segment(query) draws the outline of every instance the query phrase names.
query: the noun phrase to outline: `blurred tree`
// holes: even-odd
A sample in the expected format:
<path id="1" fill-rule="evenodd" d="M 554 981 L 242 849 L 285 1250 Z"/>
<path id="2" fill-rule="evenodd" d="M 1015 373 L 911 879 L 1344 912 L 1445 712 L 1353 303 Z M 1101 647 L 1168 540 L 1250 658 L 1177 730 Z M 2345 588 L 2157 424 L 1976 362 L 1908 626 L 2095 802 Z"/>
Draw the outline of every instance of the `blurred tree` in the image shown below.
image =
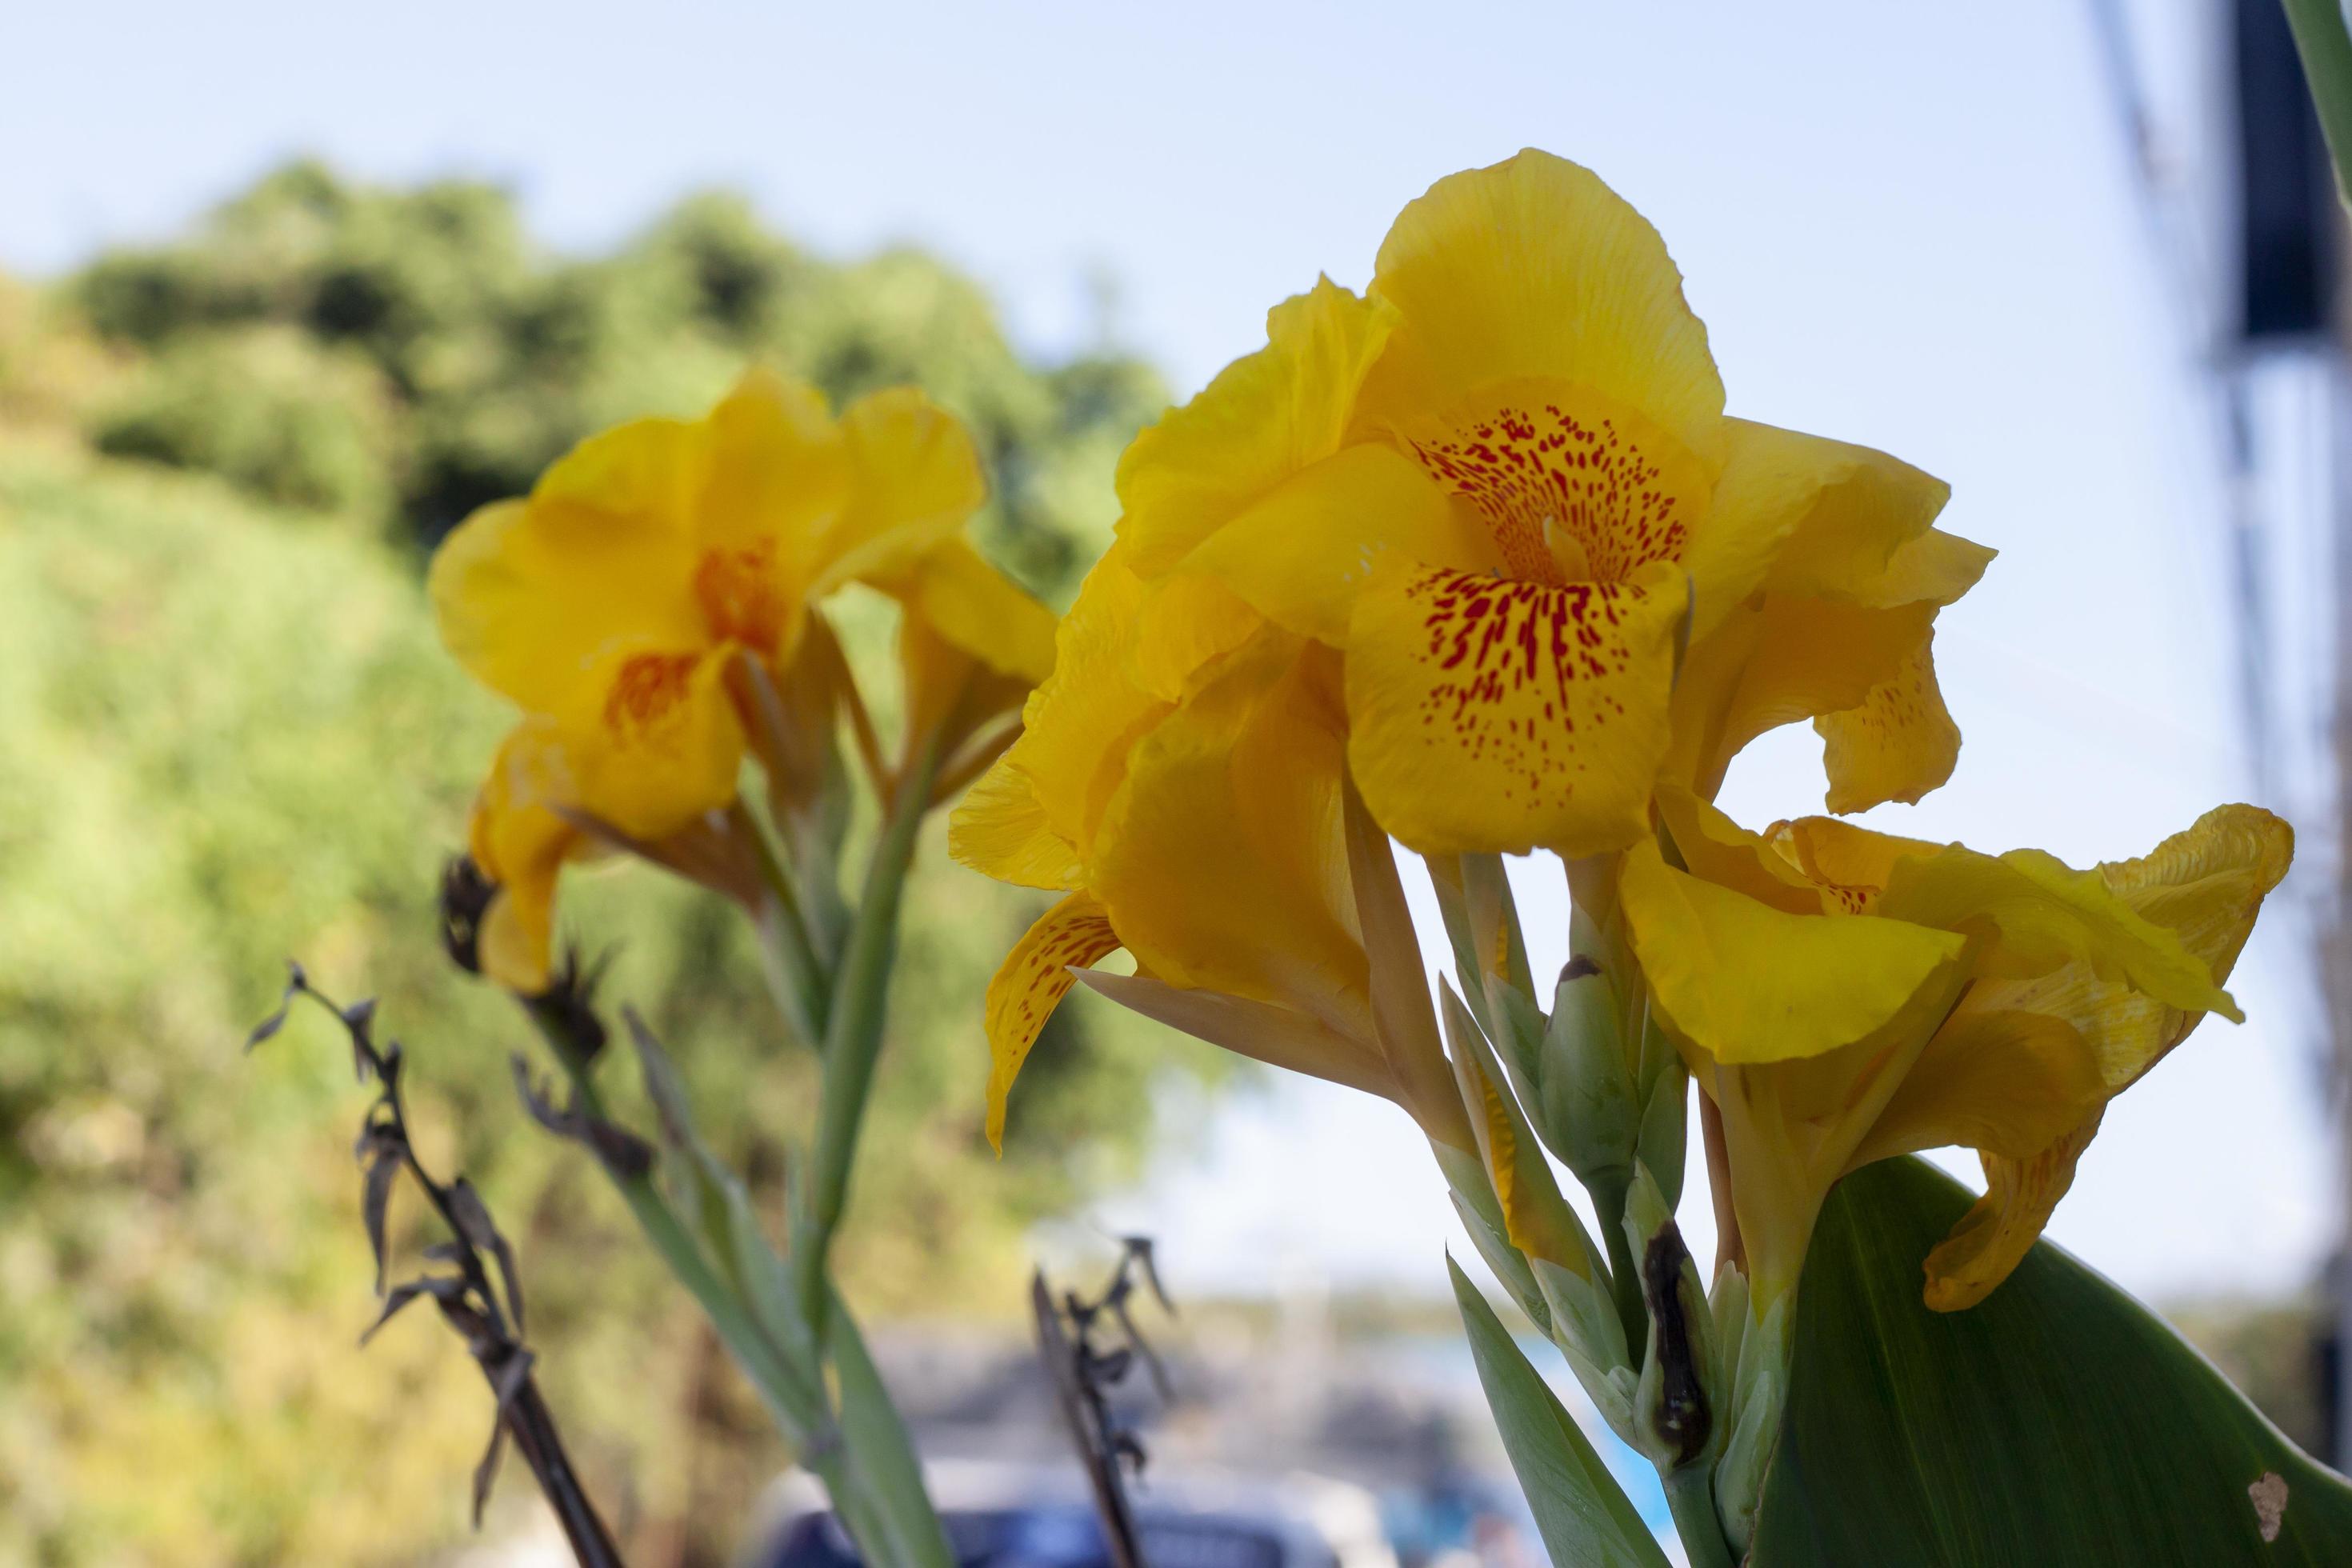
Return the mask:
<path id="1" fill-rule="evenodd" d="M 1049 595 L 1066 594 L 1108 532 L 1114 454 L 1161 395 L 1147 369 L 1108 354 L 1039 370 L 1013 352 L 972 285 L 910 251 L 845 266 L 813 258 L 763 230 L 740 201 L 695 197 L 611 258 L 564 262 L 537 253 L 501 194 L 477 184 L 363 190 L 307 163 L 271 175 L 176 245 L 107 257 L 51 289 L 0 289 L 0 1564 L 409 1563 L 465 1537 L 466 1482 L 488 1415 L 473 1367 L 422 1315 L 356 1351 L 371 1304 L 349 1136 L 364 1099 L 330 1031 L 301 1023 L 244 1062 L 236 1048 L 293 953 L 342 994 L 380 994 L 386 1028 L 409 1042 L 419 1138 L 477 1180 L 519 1243 L 550 1394 L 641 1563 L 715 1563 L 780 1455 L 735 1379 L 582 1157 L 531 1129 L 515 1104 L 506 1058 L 529 1035 L 510 1005 L 451 970 L 436 947 L 432 892 L 504 718 L 439 652 L 417 582 L 418 548 L 479 500 L 516 491 L 578 434 L 632 413 L 698 407 L 755 354 L 816 374 L 835 395 L 913 378 L 973 421 L 996 474 L 989 542 Z M 937 841 L 928 848 L 844 1258 L 852 1293 L 877 1313 L 1018 1309 L 1023 1230 L 1137 1168 L 1151 1130 L 1154 1073 L 1214 1070 L 1204 1054 L 1086 1009 L 1040 1043 L 1001 1164 L 980 1140 L 980 988 L 1037 902 L 950 867 Z M 780 1038 L 728 913 L 648 869 L 584 877 L 566 910 L 591 948 L 618 952 L 610 996 L 643 1005 L 688 1071 L 708 1130 L 775 1195 L 782 1133 L 803 1125 L 811 1075 Z M 888 631 L 877 603 L 850 610 L 851 640 L 868 648 Z"/>
<path id="2" fill-rule="evenodd" d="M 101 257 L 67 285 L 102 339 L 148 352 L 121 405 L 97 411 L 95 433 L 110 451 L 216 472 L 261 498 L 394 514 L 427 544 L 480 503 L 520 492 L 551 458 L 589 430 L 637 413 L 699 411 L 750 358 L 766 358 L 812 378 L 837 402 L 880 385 L 914 381 L 969 422 L 993 471 L 997 491 L 982 535 L 1026 581 L 1054 595 L 1097 552 L 1110 501 L 1107 478 L 1118 449 L 1166 400 L 1159 378 L 1134 358 L 1103 351 L 1040 370 L 1010 346 L 983 292 L 934 258 L 902 248 L 846 265 L 815 258 L 767 230 L 740 198 L 718 193 L 688 197 L 612 257 L 569 262 L 542 256 L 526 237 L 510 199 L 494 187 L 456 181 L 398 191 L 351 185 L 315 163 L 296 163 L 218 208 L 184 241 Z M 305 432 L 269 442 L 253 433 L 286 421 L 289 386 L 309 386 Z M 299 365 L 292 337 L 309 345 L 314 374 Z"/>

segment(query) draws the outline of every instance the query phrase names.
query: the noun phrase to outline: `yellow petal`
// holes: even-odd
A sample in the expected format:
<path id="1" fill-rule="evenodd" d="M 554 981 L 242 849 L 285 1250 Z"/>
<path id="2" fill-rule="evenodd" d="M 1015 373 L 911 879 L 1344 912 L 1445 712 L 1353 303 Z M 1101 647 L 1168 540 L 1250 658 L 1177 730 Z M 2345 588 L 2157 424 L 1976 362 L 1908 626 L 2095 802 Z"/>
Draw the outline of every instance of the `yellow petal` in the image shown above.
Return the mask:
<path id="1" fill-rule="evenodd" d="M 1369 417 L 1394 421 L 1454 405 L 1482 386 L 1537 375 L 1582 384 L 1642 412 L 1714 469 L 1724 460 L 1723 390 L 1701 325 L 1684 300 L 1681 279 L 1654 227 L 1590 171 L 1546 153 L 1528 150 L 1498 165 L 1449 176 L 1403 210 L 1381 247 L 1372 293 L 1396 306 L 1401 320 L 1363 387 L 1362 403 Z"/>
<path id="2" fill-rule="evenodd" d="M 1722 1064 L 1765 1063 L 1815 1057 L 1917 1025 L 1923 1039 L 1948 1000 L 1969 941 L 1959 934 L 1873 916 L 1791 914 L 1665 867 L 1654 844 L 1644 840 L 1626 852 L 1620 893 L 1631 936 L 1660 1015 L 1669 1030 Z"/>
<path id="3" fill-rule="evenodd" d="M 1127 976 L 1084 970 L 1076 977 L 1090 989 L 1126 1008 L 1213 1045 L 1286 1071 L 1296 1071 L 1394 1100 L 1398 1086 L 1372 1044 L 1342 1035 L 1314 1017 L 1292 1008 L 1212 991 L 1178 988 L 1142 973 Z"/>
<path id="4" fill-rule="evenodd" d="M 2292 859 L 2293 832 L 2284 822 L 2258 807 L 2232 805 L 2217 808 L 2141 858 L 2099 867 L 2098 876 L 2131 909 L 2177 939 L 2218 983 L 2227 979 L 2267 894 L 2284 875 Z M 2029 1158 L 1999 1150 L 1983 1153 L 1989 1189 L 1927 1261 L 1927 1302 L 1937 1310 L 1955 1310 L 1972 1305 L 2002 1282 L 2040 1236 L 2102 1119 L 2096 1109 Z M 1955 1025 L 1980 1012 L 2023 1008 L 2063 1022 L 2078 1033 L 2094 1061 L 2103 1097 L 2120 1093 L 2187 1037 L 2204 1014 L 2170 1005 L 2119 979 L 2102 978 L 2089 961 L 2078 961 L 2042 978 L 1979 984 L 1953 1021 Z"/>
<path id="5" fill-rule="evenodd" d="M 1824 764 L 1830 785 L 1824 801 L 1829 810 L 1842 814 L 1859 812 L 1891 800 L 1913 803 L 1948 781 L 1957 763 L 1961 735 L 1946 707 L 1933 669 L 1932 634 L 1905 660 L 1892 679 L 1874 688 L 1857 707 L 1815 717 L 1814 727 L 1824 742 Z"/>
<path id="6" fill-rule="evenodd" d="M 2011 1273 L 2041 1235 L 2058 1202 L 2070 1187 L 2079 1158 L 2096 1131 L 2101 1117 L 2096 1113 L 2030 1160 L 2021 1162 L 1990 1154 L 1982 1159 L 1989 1187 L 1926 1259 L 1925 1303 L 1935 1311 L 1956 1311 L 1977 1304 Z"/>
<path id="7" fill-rule="evenodd" d="M 1350 767 L 1373 814 L 1395 837 L 1421 853 L 1524 852 L 1541 846 L 1575 857 L 1620 847 L 1645 831 L 1651 789 L 1664 751 L 1675 635 L 1686 607 L 1678 575 L 1661 563 L 1633 583 L 1546 585 L 1422 567 L 1388 557 L 1359 599 L 1349 637 L 1346 672 Z"/>
<path id="8" fill-rule="evenodd" d="M 1129 679 L 1139 689 L 1163 702 L 1175 703 L 1195 692 L 1223 656 L 1244 646 L 1265 626 L 1265 618 L 1224 585 L 1204 575 L 1181 573 L 1154 580 L 1143 592 L 1130 625 Z M 1115 544 L 1110 553 L 1123 557 L 1124 547 Z"/>
<path id="9" fill-rule="evenodd" d="M 482 507 L 448 536 L 434 556 L 428 584 L 442 639 L 450 652 L 476 679 L 531 711 L 553 712 L 579 705 L 621 649 L 642 647 L 694 648 L 708 642 L 707 625 L 692 589 L 697 548 L 676 517 L 536 499 Z M 578 465 L 590 447 L 626 436 L 634 447 L 685 441 L 674 421 L 646 421 L 589 442 L 550 471 L 551 478 Z M 598 469 L 626 466 L 615 456 Z"/>
<path id="10" fill-rule="evenodd" d="M 987 1091 L 986 1132 L 992 1146 L 1001 1153 L 1008 1096 L 1024 1062 L 1050 1016 L 1074 983 L 1073 968 L 1092 964 L 1121 945 L 1103 908 L 1085 892 L 1073 892 L 1038 920 L 1008 955 L 990 983 L 986 1000 L 986 1030 L 992 1059 Z"/>
<path id="11" fill-rule="evenodd" d="M 1114 546 L 1089 574 L 1057 633 L 1055 667 L 1025 704 L 1023 731 L 1005 761 L 1029 781 L 1045 825 L 1082 863 L 1090 854 L 1101 813 L 1125 774 L 1129 752 L 1137 739 L 1167 711 L 1168 703 L 1139 688 L 1130 668 L 1136 627 L 1150 592 L 1127 565 L 1123 547 Z"/>
<path id="12" fill-rule="evenodd" d="M 821 544 L 822 569 L 814 590 L 818 595 L 855 579 L 884 586 L 905 579 L 930 552 L 960 538 L 963 524 L 985 500 L 986 488 L 977 455 L 963 426 L 913 387 L 894 387 L 868 395 L 844 410 L 840 424 L 850 474 L 846 502 L 838 521 Z"/>
<path id="13" fill-rule="evenodd" d="M 1126 514 L 1118 527 L 1137 571 L 1152 577 L 1172 567 L 1204 539 L 1285 479 L 1338 450 L 1361 380 L 1386 337 L 1394 313 L 1326 279 L 1268 312 L 1266 348 L 1230 363 L 1201 394 L 1139 435 L 1118 464 L 1118 492 Z"/>
<path id="14" fill-rule="evenodd" d="M 848 494 L 850 474 L 842 433 L 829 416 L 822 394 L 804 383 L 758 366 L 747 372 L 704 421 L 708 471 L 696 500 L 692 529 L 705 547 L 774 546 L 770 561 L 773 590 L 784 603 L 796 604 L 806 596 L 819 560 L 820 540 L 835 526 Z"/>
<path id="15" fill-rule="evenodd" d="M 581 811 L 638 840 L 657 840 L 734 799 L 746 742 L 743 726 L 730 692 L 728 672 L 737 650 L 723 646 L 703 652 L 638 651 L 624 654 L 601 671 L 599 700 L 555 714 L 562 734 L 566 797 Z"/>
<path id="16" fill-rule="evenodd" d="M 999 758 L 966 793 L 950 818 L 950 854 L 960 863 L 992 878 L 1029 887 L 1065 890 L 1079 886 L 1083 869 L 1074 845 L 1053 831 L 1027 773 L 1008 756 Z"/>
<path id="17" fill-rule="evenodd" d="M 1673 752 L 1668 766 L 1672 774 L 1709 798 L 1718 790 L 1731 761 L 1749 741 L 1780 725 L 1855 708 L 1880 684 L 1894 678 L 1926 636 L 1937 607 L 1926 603 L 1885 609 L 1816 599 L 1797 600 L 1768 594 L 1759 605 L 1738 610 L 1711 635 L 1690 645 L 1674 691 Z"/>
<path id="18" fill-rule="evenodd" d="M 1882 452 L 1743 420 L 1725 420 L 1729 453 L 1705 522 L 1696 531 L 1683 559 L 1696 584 L 1695 640 L 1706 637 L 1759 586 L 1796 597 L 1837 597 L 1853 583 L 1885 577 L 1892 561 L 1926 532 L 1948 497 L 1948 486 Z"/>
<path id="19" fill-rule="evenodd" d="M 2168 839 L 2145 858 L 2099 867 L 2097 876 L 2132 912 L 2178 942 L 2190 959 L 2207 968 L 2215 985 L 2226 980 L 2268 893 L 2284 875 L 2293 856 L 2293 832 L 2284 821 L 2256 806 L 2227 805 L 2209 812 L 2189 829 Z M 2065 1019 L 2090 1040 L 2110 1094 L 2122 1091 L 2182 1040 L 2202 1017 L 2202 1011 L 2173 1005 L 2132 984 L 2126 975 L 2101 975 L 2098 965 L 2085 959 L 2038 977 L 1980 983 L 1967 1007 L 2024 1008 Z"/>
<path id="20" fill-rule="evenodd" d="M 1219 992 L 1300 1009 L 1351 1038 L 1372 1039 L 1368 966 L 1355 919 L 1342 831 L 1341 744 L 1325 692 L 1296 639 L 1271 630 L 1182 707 L 1171 712 L 1132 745 L 1122 781 L 1102 818 L 1089 879 L 1143 972 L 1179 987 Z"/>
<path id="21" fill-rule="evenodd" d="M 1977 584 L 1998 552 L 1932 527 L 1905 544 L 1876 573 L 1832 573 L 1820 570 L 1820 560 L 1801 563 L 1815 568 L 1811 587 L 1822 596 L 1881 608 L 1917 603 L 1949 605 Z M 1780 580 L 1770 584 L 1773 591 L 1783 591 Z"/>
<path id="22" fill-rule="evenodd" d="M 2100 979 L 2123 982 L 2159 1001 L 2181 1009 L 2218 1011 L 2240 1020 L 2235 1005 L 2213 984 L 2207 965 L 2186 949 L 2177 935 L 2139 915 L 2098 870 L 2075 871 L 2040 850 L 2018 850 L 1992 858 L 1956 845 L 1933 857 L 1906 858 L 1895 864 L 1876 907 L 1881 914 L 1948 931 L 1978 931 L 1992 939 L 1975 963 L 1979 976 L 1996 979 L 2029 979 L 2081 961 Z"/>
<path id="23" fill-rule="evenodd" d="M 2053 1016 L 2013 1010 L 1976 1011 L 1957 1014 L 1930 1041 L 1848 1163 L 1849 1170 L 1895 1155 L 1948 1146 L 1964 1146 L 2013 1159 L 2028 1160 L 2103 1107 L 2106 1094 L 2092 1047 L 2072 1026 Z"/>
<path id="24" fill-rule="evenodd" d="M 1500 566 L 1501 559 L 1482 531 L 1458 515 L 1444 494 L 1412 459 L 1383 445 L 1363 443 L 1305 468 L 1244 510 L 1182 560 L 1182 570 L 1219 581 L 1260 613 L 1288 628 L 1336 647 L 1346 645 L 1353 604 L 1378 563 L 1392 552 L 1408 561 L 1482 572 Z"/>
<path id="25" fill-rule="evenodd" d="M 554 901 L 561 869 L 568 860 L 586 858 L 592 851 L 578 831 L 551 809 L 551 798 L 562 778 L 559 744 L 544 721 L 528 721 L 512 731 L 502 742 L 473 805 L 468 826 L 468 856 L 497 890 L 477 928 L 478 952 L 482 973 L 495 982 L 523 995 L 541 994 L 549 985 Z"/>
<path id="26" fill-rule="evenodd" d="M 1738 892 L 1759 902 L 1793 914 L 1824 913 L 1824 889 L 1795 860 L 1765 837 L 1742 828 L 1727 816 L 1679 784 L 1662 782 L 1657 797 L 1659 814 L 1685 870 L 1704 881 Z"/>
<path id="27" fill-rule="evenodd" d="M 1852 913 L 1874 907 L 1899 860 L 1942 854 L 1949 846 L 1882 833 L 1832 818 L 1809 817 L 1776 825 L 1770 835 L 1778 850 L 1814 885 L 1839 895 L 1839 904 Z"/>
<path id="28" fill-rule="evenodd" d="M 1054 667 L 1056 619 L 1050 610 L 1010 580 L 962 538 L 953 536 L 923 554 L 905 573 L 873 579 L 876 584 L 899 599 L 909 616 L 922 619 L 940 636 L 999 673 L 1034 685 L 1044 680 Z"/>

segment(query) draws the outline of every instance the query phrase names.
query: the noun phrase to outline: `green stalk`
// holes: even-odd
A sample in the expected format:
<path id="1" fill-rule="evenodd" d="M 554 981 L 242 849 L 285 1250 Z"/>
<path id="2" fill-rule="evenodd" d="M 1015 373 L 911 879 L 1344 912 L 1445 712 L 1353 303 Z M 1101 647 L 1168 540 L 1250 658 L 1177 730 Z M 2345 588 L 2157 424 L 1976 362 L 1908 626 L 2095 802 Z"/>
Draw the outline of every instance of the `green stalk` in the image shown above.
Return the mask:
<path id="1" fill-rule="evenodd" d="M 1663 1474 L 1664 1487 L 1673 1519 L 1691 1568 L 1735 1568 L 1735 1560 L 1723 1533 L 1712 1493 L 1712 1464 L 1695 1464 Z"/>
<path id="2" fill-rule="evenodd" d="M 1648 1342 L 1648 1316 L 1643 1295 L 1643 1285 L 1624 1223 L 1631 1173 L 1619 1168 L 1597 1173 L 1588 1187 L 1603 1236 L 1610 1271 L 1612 1297 L 1630 1347 L 1638 1347 Z"/>
<path id="3" fill-rule="evenodd" d="M 2352 35 L 2348 33 L 2340 0 L 2284 0 L 2284 7 L 2291 26 L 2336 174 L 2339 200 L 2352 205 L 2352 179 L 2347 179 L 2347 161 L 2352 161 Z"/>
<path id="4" fill-rule="evenodd" d="M 731 1284 L 709 1265 L 698 1240 L 658 1190 L 650 1173 L 630 1175 L 597 1161 L 667 1268 L 695 1299 L 783 1427 L 803 1436 L 817 1429 L 824 1407 L 814 1380 L 803 1376 L 761 1326 Z M 611 1121 L 604 1103 L 585 1065 L 581 1044 L 564 1032 L 558 1018 L 527 1007 L 565 1071 L 583 1112 L 601 1121 Z"/>
<path id="5" fill-rule="evenodd" d="M 823 1076 L 807 1215 L 809 1234 L 797 1238 L 794 1252 L 803 1308 L 812 1324 L 821 1324 L 825 1317 L 824 1283 L 831 1237 L 841 1217 L 884 1029 L 903 891 L 939 758 L 939 735 L 932 734 L 901 778 L 874 850 L 835 984 L 824 1038 Z"/>
<path id="6" fill-rule="evenodd" d="M 823 1040 L 826 1023 L 827 991 L 824 971 L 803 911 L 796 886 L 766 825 L 747 810 L 741 813 L 759 860 L 762 881 L 769 894 L 769 904 L 756 914 L 754 921 L 762 975 L 780 1011 L 802 1040 L 813 1046 Z"/>

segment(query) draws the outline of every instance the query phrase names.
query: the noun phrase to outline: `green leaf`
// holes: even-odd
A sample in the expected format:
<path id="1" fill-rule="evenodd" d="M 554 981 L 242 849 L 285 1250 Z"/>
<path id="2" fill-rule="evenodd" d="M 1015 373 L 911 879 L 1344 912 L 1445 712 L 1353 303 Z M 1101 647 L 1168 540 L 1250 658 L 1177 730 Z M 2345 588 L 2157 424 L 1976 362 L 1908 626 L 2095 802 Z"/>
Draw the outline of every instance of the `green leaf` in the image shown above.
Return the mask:
<path id="1" fill-rule="evenodd" d="M 1449 1270 L 1481 1382 L 1505 1445 L 1553 1563 L 1578 1568 L 1666 1568 L 1667 1559 L 1580 1429 L 1517 1347 L 1483 1296 L 1449 1258 Z"/>
<path id="2" fill-rule="evenodd" d="M 1757 1568 L 1887 1562 L 1942 1568 L 2181 1564 L 2338 1565 L 2352 1563 L 2352 1486 L 2299 1452 L 2197 1352 L 2143 1306 L 2054 1246 L 2042 1242 L 1986 1301 L 1957 1314 L 1932 1313 L 1922 1302 L 1922 1260 L 1972 1200 L 1958 1184 L 1916 1158 L 1882 1163 L 1846 1178 L 1832 1195 L 1811 1245 L 1799 1300 L 1790 1399 L 1749 1562 Z"/>
<path id="3" fill-rule="evenodd" d="M 923 1473 L 911 1439 L 856 1325 L 837 1294 L 829 1294 L 828 1340 L 838 1381 L 842 1429 L 859 1485 L 870 1497 L 896 1550 L 897 1560 L 911 1568 L 952 1568 L 957 1560 L 926 1492 Z"/>
<path id="4" fill-rule="evenodd" d="M 2347 163 L 2352 161 L 2352 33 L 2348 31 L 2340 0 L 2284 0 L 2284 7 L 2293 31 L 2336 174 L 2339 198 L 2352 204 L 2352 179 L 2347 179 Z"/>

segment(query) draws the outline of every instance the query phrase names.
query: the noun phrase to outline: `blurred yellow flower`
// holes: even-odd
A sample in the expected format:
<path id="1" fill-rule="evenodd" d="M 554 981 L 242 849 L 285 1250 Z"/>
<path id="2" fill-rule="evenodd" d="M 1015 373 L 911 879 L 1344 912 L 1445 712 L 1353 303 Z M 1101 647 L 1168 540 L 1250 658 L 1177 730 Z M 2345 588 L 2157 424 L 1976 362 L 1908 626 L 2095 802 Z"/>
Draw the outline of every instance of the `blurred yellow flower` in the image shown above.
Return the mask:
<path id="1" fill-rule="evenodd" d="M 950 851 L 964 864 L 1002 879 L 1066 893 L 1011 952 L 988 991 L 989 1137 L 1001 1147 L 1008 1092 L 1039 1031 L 1084 968 L 1124 947 L 1137 973 L 1084 977 L 1121 1004 L 1255 1058 L 1376 1092 L 1405 1105 L 1433 1136 L 1466 1152 L 1475 1146 L 1438 1036 L 1386 840 L 1347 796 L 1337 665 L 1328 651 L 1267 622 L 1215 584 L 1197 578 L 1147 584 L 1129 569 L 1126 546 L 1116 546 L 1093 570 L 1061 627 L 1055 669 L 1028 700 L 1022 735 L 960 805 L 950 824 Z"/>
<path id="2" fill-rule="evenodd" d="M 1651 789 L 1662 770 L 1711 795 L 1733 753 L 1762 730 L 1811 716 L 1825 736 L 1833 810 L 1917 796 L 1949 775 L 1958 740 L 1935 685 L 1928 639 L 1936 611 L 1971 585 L 1990 552 L 1931 529 L 1947 487 L 1883 453 L 1727 417 L 1718 374 L 1660 237 L 1590 171 L 1532 150 L 1502 164 L 1446 178 L 1403 211 L 1383 244 L 1367 297 L 1325 281 L 1269 314 L 1268 342 L 1138 438 L 1120 467 L 1121 537 L 1140 576 L 1205 574 L 1284 627 L 1343 652 L 1348 762 L 1375 818 L 1426 854 L 1552 849 L 1580 857 L 1624 847 L 1647 831 Z"/>
<path id="3" fill-rule="evenodd" d="M 486 783 L 471 832 L 478 861 L 507 890 L 493 929 L 502 980 L 544 984 L 553 876 L 587 831 L 635 847 L 667 842 L 732 803 L 747 747 L 760 753 L 780 791 L 805 766 L 806 728 L 828 729 L 848 674 L 815 605 L 840 586 L 862 582 L 900 601 L 909 746 L 929 731 L 947 727 L 950 747 L 994 712 L 1010 710 L 1051 665 L 1053 616 L 986 563 L 962 535 L 985 490 L 977 458 L 961 426 L 910 388 L 862 397 L 835 420 L 814 388 L 755 369 L 701 420 L 638 419 L 586 440 L 546 470 L 528 498 L 488 505 L 451 533 L 434 559 L 429 584 L 445 645 L 480 681 L 518 703 L 527 717 Z"/>
<path id="4" fill-rule="evenodd" d="M 1796 1281 L 1820 1205 L 1839 1175 L 1880 1158 L 1952 1144 L 1979 1151 L 1990 1190 L 1927 1261 L 1927 1303 L 1942 1310 L 1973 1305 L 2004 1279 L 2039 1235 L 2109 1100 L 2149 1068 L 2209 1012 L 2242 1018 L 2220 986 L 2292 855 L 2292 830 L 2273 815 L 2247 805 L 2221 806 L 2142 858 L 2076 872 L 2039 850 L 1990 856 L 1811 817 L 1752 835 L 1686 791 L 1668 790 L 1660 804 L 1675 867 L 1649 841 L 1625 855 L 1618 895 L 1655 1012 L 1721 1114 L 1735 1208 L 1759 1316 Z"/>

